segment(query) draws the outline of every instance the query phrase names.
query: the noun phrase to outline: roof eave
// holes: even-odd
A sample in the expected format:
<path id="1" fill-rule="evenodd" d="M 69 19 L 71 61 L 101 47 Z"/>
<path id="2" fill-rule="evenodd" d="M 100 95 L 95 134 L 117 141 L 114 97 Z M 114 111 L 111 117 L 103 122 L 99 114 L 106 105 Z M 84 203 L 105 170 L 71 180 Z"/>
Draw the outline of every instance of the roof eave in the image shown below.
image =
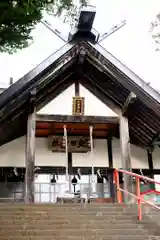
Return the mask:
<path id="1" fill-rule="evenodd" d="M 160 94 L 150 86 L 133 72 L 109 52 L 101 46 L 98 44 L 94 45 L 91 43 L 87 43 L 87 47 L 88 51 L 86 57 L 90 58 L 90 62 L 92 58 L 93 64 L 94 65 L 101 71 L 102 71 L 111 76 L 125 86 L 128 90 L 133 92 L 144 102 L 148 105 L 148 107 L 154 110 L 154 112 L 160 116 L 160 106 L 158 106 L 160 102 Z"/>

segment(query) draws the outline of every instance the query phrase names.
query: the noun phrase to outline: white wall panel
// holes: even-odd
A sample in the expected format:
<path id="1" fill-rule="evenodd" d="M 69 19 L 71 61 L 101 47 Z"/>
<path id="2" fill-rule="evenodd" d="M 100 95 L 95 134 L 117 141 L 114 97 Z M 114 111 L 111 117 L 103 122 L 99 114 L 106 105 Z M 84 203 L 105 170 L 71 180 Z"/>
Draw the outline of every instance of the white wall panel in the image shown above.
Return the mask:
<path id="1" fill-rule="evenodd" d="M 4 145 L 0 147 L 0 166 L 10 166 L 25 167 L 25 144 L 26 140 L 25 136 L 24 136 Z M 94 154 L 92 158 L 90 153 L 85 154 L 79 153 L 73 153 L 73 166 L 92 166 L 92 162 L 94 166 L 108 167 L 108 158 L 107 141 L 102 139 L 97 139 L 93 141 L 95 146 L 94 150 Z M 65 153 L 54 153 L 48 149 L 48 138 L 36 138 L 36 165 L 51 166 L 66 166 L 66 158 Z M 140 148 L 131 144 L 131 156 L 132 168 L 148 168 L 147 151 Z M 114 138 L 112 144 L 113 148 L 113 166 L 118 168 L 122 168 L 121 159 L 120 141 Z M 155 168 L 160 168 L 160 160 L 159 162 L 160 151 L 158 148 L 153 154 L 154 164 Z"/>
<path id="2" fill-rule="evenodd" d="M 25 166 L 25 145 L 26 139 L 25 137 L 21 137 L 21 138 L 16 139 L 0 147 L 0 166 L 4 166 L 23 167 Z"/>
<path id="3" fill-rule="evenodd" d="M 73 153 L 73 166 L 84 166 L 88 167 L 92 166 L 92 163 L 96 168 L 96 166 L 107 167 L 108 167 L 108 158 L 107 141 L 104 139 L 97 139 L 95 140 L 94 141 L 94 152 L 93 157 L 92 157 L 90 152 L 85 154 L 79 153 Z"/>
<path id="4" fill-rule="evenodd" d="M 65 166 L 66 164 L 66 160 L 65 153 L 61 153 L 57 152 L 58 153 L 53 153 L 52 151 L 48 149 L 48 138 L 36 138 L 36 165 L 43 166 Z"/>
<path id="5" fill-rule="evenodd" d="M 132 168 L 147 169 L 149 168 L 148 163 L 147 150 L 141 148 L 134 145 L 131 145 L 131 154 Z"/>
<path id="6" fill-rule="evenodd" d="M 122 167 L 121 160 L 121 156 L 120 141 L 117 139 L 113 139 L 112 142 L 112 147 L 113 161 L 113 167 L 117 168 L 121 168 Z"/>
<path id="7" fill-rule="evenodd" d="M 25 166 L 25 149 L 26 137 L 24 136 L 4 145 L 0 147 L 0 166 L 4 166 L 23 167 Z M 48 139 L 46 138 L 36 138 L 36 144 L 35 163 L 36 165 L 53 166 L 65 166 L 65 160 L 66 162 L 65 153 L 54 153 L 50 150 L 48 150 Z"/>
<path id="8" fill-rule="evenodd" d="M 148 169 L 148 164 L 147 151 L 141 148 L 131 144 L 131 160 L 132 168 L 139 168 Z M 113 151 L 113 166 L 117 168 L 122 168 L 121 155 L 120 140 L 118 139 L 113 139 L 112 143 Z"/>

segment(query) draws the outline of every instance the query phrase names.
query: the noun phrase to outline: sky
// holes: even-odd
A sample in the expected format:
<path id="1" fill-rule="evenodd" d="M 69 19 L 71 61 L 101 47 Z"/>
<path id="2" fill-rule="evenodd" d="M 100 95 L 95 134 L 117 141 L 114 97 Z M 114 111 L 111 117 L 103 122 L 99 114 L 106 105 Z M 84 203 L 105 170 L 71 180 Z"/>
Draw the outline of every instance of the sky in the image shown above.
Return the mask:
<path id="1" fill-rule="evenodd" d="M 122 20 L 126 19 L 128 24 L 100 44 L 104 47 L 126 65 L 158 91 L 160 91 L 160 73 L 159 69 L 160 53 L 155 51 L 155 45 L 149 30 L 151 21 L 153 21 L 160 10 L 160 0 L 111 0 L 99 0 L 101 1 L 94 0 L 90 0 L 90 4 L 95 5 L 97 10 L 96 18 L 93 26 L 101 33 L 108 31 L 113 25 L 118 23 Z M 38 24 L 32 34 L 34 37 L 34 42 L 31 46 L 12 55 L 4 54 L 0 54 L 0 87 L 8 86 L 9 78 L 12 77 L 16 81 L 25 74 L 59 48 L 65 43 L 56 36 L 44 26 L 42 24 Z M 69 26 L 65 24 L 60 20 L 52 17 L 44 16 L 51 23 L 54 28 L 57 28 L 61 31 L 66 34 L 69 29 Z"/>

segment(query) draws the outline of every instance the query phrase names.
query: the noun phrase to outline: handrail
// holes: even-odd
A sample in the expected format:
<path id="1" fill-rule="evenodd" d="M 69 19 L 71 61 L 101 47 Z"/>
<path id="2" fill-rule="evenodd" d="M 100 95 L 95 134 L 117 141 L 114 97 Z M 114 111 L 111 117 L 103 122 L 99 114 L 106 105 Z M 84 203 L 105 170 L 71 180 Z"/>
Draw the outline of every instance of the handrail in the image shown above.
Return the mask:
<path id="1" fill-rule="evenodd" d="M 146 201 L 146 200 L 142 198 L 142 195 L 140 191 L 140 180 L 142 179 L 147 181 L 153 183 L 160 185 L 160 182 L 154 180 L 154 179 L 143 176 L 132 172 L 126 171 L 128 170 L 115 169 L 114 174 L 114 182 L 116 186 L 117 190 L 117 199 L 118 203 L 122 203 L 122 192 L 123 192 L 127 195 L 134 197 L 137 201 L 138 205 L 138 219 L 141 220 L 142 220 L 142 212 L 141 205 L 143 202 L 159 210 L 160 210 L 160 207 L 156 205 L 149 201 Z M 121 188 L 120 189 L 119 177 L 119 173 L 123 173 L 124 174 L 129 175 L 136 178 L 136 194 L 134 194 Z"/>
<path id="2" fill-rule="evenodd" d="M 127 191 L 125 191 L 125 190 L 120 188 L 121 191 L 129 195 L 134 197 L 138 200 L 141 200 L 143 202 L 147 203 L 147 204 L 152 206 L 155 207 L 155 208 L 160 210 L 160 207 L 156 205 L 151 202 L 146 200 L 141 197 L 139 197 L 134 194 Z"/>
<path id="3" fill-rule="evenodd" d="M 155 183 L 156 184 L 160 185 L 160 182 L 148 177 L 143 176 L 132 172 L 126 171 L 128 170 L 116 169 L 117 171 L 122 173 L 130 175 L 134 177 L 138 177 L 140 179 L 146 180 L 146 181 Z"/>

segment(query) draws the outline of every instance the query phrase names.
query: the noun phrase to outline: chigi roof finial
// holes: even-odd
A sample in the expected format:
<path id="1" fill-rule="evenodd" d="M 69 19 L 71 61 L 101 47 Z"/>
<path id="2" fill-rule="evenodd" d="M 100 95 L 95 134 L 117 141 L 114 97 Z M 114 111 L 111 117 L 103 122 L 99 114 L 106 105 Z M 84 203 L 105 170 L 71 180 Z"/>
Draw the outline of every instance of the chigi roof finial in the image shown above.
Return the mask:
<path id="1" fill-rule="evenodd" d="M 45 26 L 62 40 L 65 42 L 72 42 L 87 41 L 93 43 L 91 44 L 95 44 L 99 43 L 118 30 L 123 27 L 126 23 L 126 20 L 120 21 L 120 23 L 113 26 L 107 31 L 101 35 L 100 34 L 97 30 L 93 28 L 93 26 L 96 14 L 96 7 L 91 5 L 88 5 L 83 7 L 79 10 L 79 15 L 76 19 L 76 21 L 74 25 L 69 32 L 67 37 L 66 37 L 57 29 L 53 29 L 51 25 L 48 21 L 41 21 L 41 23 Z"/>

